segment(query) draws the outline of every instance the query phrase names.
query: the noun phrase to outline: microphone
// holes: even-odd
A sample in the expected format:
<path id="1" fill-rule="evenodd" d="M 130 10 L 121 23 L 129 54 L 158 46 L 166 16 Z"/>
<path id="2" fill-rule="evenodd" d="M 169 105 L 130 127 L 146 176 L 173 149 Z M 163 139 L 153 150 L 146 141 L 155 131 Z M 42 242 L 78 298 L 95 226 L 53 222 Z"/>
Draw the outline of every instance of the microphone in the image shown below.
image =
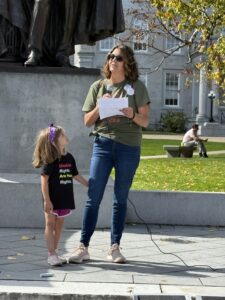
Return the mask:
<path id="1" fill-rule="evenodd" d="M 106 88 L 107 94 L 108 92 L 111 96 L 114 88 L 114 86 L 112 84 L 107 84 Z"/>

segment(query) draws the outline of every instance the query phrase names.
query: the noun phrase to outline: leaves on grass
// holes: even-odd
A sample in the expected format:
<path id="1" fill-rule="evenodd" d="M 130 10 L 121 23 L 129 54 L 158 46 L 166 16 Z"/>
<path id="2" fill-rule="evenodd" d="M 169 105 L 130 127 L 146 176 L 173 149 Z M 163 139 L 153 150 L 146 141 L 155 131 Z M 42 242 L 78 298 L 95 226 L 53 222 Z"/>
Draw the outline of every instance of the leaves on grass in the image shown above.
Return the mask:
<path id="1" fill-rule="evenodd" d="M 186 159 L 178 158 L 170 158 L 150 159 L 141 161 L 133 182 L 132 189 L 141 190 L 153 190 L 186 191 L 225 192 L 224 172 L 225 168 L 225 155 L 221 155 L 216 157 L 211 156 L 207 159 L 196 157 Z"/>
<path id="2" fill-rule="evenodd" d="M 34 240 L 37 238 L 34 236 L 21 236 L 21 240 Z"/>

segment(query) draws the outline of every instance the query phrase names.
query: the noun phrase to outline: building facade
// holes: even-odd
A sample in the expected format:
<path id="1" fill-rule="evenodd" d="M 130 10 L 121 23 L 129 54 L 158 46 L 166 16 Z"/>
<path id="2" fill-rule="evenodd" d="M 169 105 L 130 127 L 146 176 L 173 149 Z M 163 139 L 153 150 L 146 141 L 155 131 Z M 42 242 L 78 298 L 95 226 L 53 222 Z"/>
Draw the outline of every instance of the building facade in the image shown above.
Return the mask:
<path id="1" fill-rule="evenodd" d="M 113 37 L 100 41 L 93 46 L 83 45 L 76 46 L 74 60 L 74 64 L 80 67 L 101 68 L 109 50 L 118 43 L 123 42 L 133 48 L 140 72 L 140 79 L 145 82 L 151 99 L 150 129 L 160 129 L 162 115 L 169 111 L 176 112 L 182 112 L 188 119 L 187 127 L 194 122 L 204 123 L 210 118 L 210 102 L 207 97 L 208 91 L 208 87 L 202 82 L 198 73 L 193 73 L 194 68 L 191 64 L 187 64 L 187 54 L 184 48 L 173 52 L 164 61 L 162 54 L 149 46 L 152 37 L 160 49 L 175 49 L 177 41 L 169 36 L 161 36 L 151 37 L 148 31 L 148 24 L 141 17 L 141 10 L 148 9 L 144 6 L 148 3 L 144 0 L 142 8 L 139 3 L 136 7 L 132 0 L 123 0 L 123 4 L 126 27 L 126 31 Z M 214 113 L 218 115 L 217 107 L 214 107 Z M 199 105 L 201 110 L 201 116 L 198 117 L 199 113 Z M 198 87 L 203 84 L 204 90 Z M 141 30 L 142 34 L 134 34 Z M 134 15 L 131 11 L 136 12 Z M 136 13 L 140 10 L 140 14 Z"/>

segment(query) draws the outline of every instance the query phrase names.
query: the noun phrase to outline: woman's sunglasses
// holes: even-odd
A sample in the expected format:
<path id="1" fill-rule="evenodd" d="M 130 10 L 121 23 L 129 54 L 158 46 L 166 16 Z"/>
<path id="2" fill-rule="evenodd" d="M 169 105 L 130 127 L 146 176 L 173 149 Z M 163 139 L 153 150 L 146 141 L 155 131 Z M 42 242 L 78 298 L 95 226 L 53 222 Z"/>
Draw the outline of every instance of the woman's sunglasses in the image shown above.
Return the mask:
<path id="1" fill-rule="evenodd" d="M 111 60 L 109 59 L 114 60 L 114 58 L 115 58 L 117 62 L 122 62 L 123 61 L 123 57 L 119 55 L 109 54 L 108 53 L 107 59 L 109 60 Z"/>

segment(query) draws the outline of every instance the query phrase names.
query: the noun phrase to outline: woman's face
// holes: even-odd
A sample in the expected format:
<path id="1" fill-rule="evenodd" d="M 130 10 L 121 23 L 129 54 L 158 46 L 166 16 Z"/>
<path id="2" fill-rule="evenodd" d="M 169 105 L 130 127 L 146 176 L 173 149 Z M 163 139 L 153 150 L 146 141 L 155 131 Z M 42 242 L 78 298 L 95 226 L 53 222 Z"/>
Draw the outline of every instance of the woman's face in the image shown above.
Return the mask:
<path id="1" fill-rule="evenodd" d="M 116 48 L 109 56 L 108 62 L 109 64 L 109 69 L 111 73 L 119 73 L 124 74 L 124 59 L 122 54 L 120 50 L 121 49 Z"/>

